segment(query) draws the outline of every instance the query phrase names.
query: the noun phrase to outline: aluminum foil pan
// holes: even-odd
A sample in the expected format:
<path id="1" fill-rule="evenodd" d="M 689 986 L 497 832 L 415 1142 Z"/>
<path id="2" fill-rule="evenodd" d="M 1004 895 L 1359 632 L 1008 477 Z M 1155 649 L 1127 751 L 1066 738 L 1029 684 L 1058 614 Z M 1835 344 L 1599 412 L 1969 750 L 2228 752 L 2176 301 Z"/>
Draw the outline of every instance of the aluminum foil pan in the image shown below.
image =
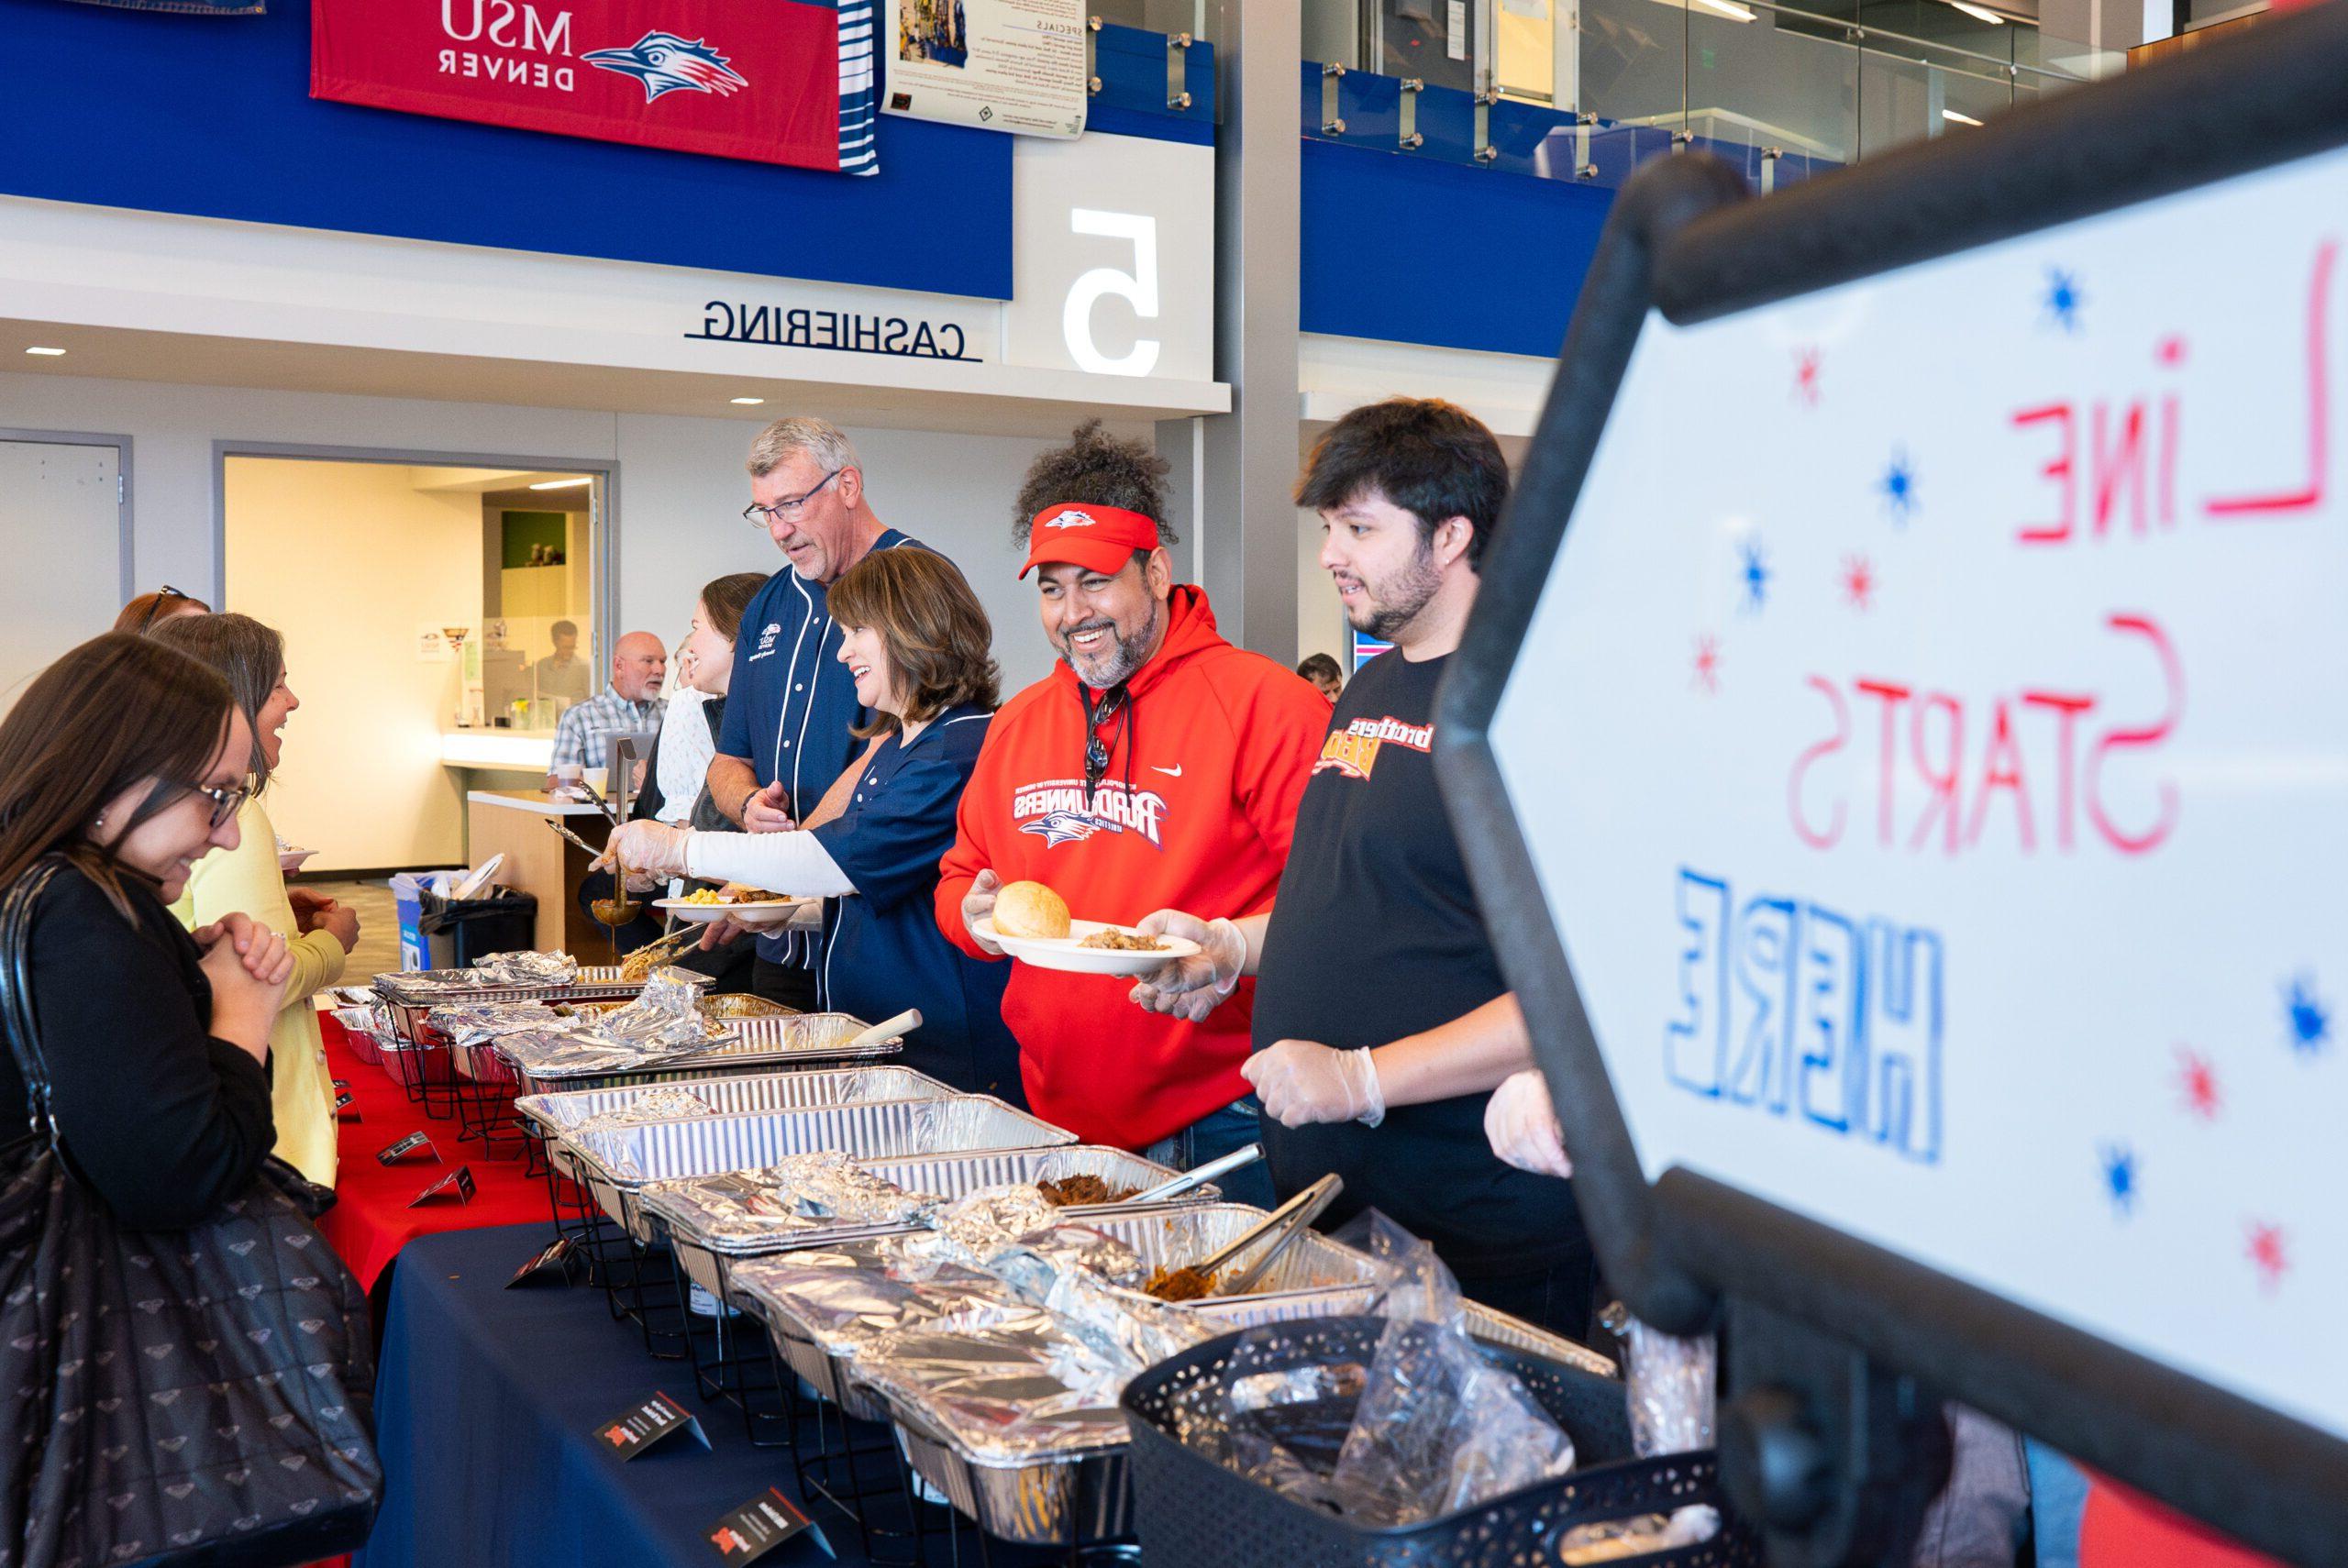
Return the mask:
<path id="1" fill-rule="evenodd" d="M 1103 1146 L 1073 1145 L 1060 1148 L 985 1151 L 856 1162 L 861 1169 L 905 1195 L 905 1211 L 891 1224 L 857 1225 L 800 1209 L 781 1212 L 775 1202 L 747 1203 L 739 1177 L 725 1176 L 660 1184 L 644 1190 L 641 1204 L 663 1221 L 690 1268 L 693 1247 L 737 1257 L 825 1244 L 922 1225 L 937 1207 L 989 1187 L 1020 1186 L 1091 1175 L 1113 1190 L 1146 1188 L 1173 1178 L 1175 1172 L 1124 1151 Z M 1181 1195 L 1177 1202 L 1211 1200 L 1218 1195 L 1212 1187 Z M 1061 1210 L 1067 1214 L 1091 1214 L 1091 1207 Z M 863 1069 L 866 1074 L 906 1069 Z"/>
<path id="2" fill-rule="evenodd" d="M 1031 1310 L 1011 1300 L 997 1281 L 969 1270 L 941 1273 L 921 1280 L 900 1279 L 889 1274 L 883 1255 L 867 1244 L 736 1261 L 731 1266 L 729 1302 L 745 1308 L 766 1323 L 775 1352 L 818 1394 L 860 1419 L 887 1420 L 886 1404 L 847 1373 L 855 1346 L 879 1335 L 947 1322 L 978 1329 Z"/>
<path id="3" fill-rule="evenodd" d="M 564 1141 L 593 1172 L 622 1187 L 770 1166 L 787 1155 L 833 1149 L 858 1155 L 898 1155 L 946 1150 L 1044 1146 L 1074 1142 L 1073 1135 L 984 1095 L 887 1101 L 641 1124 L 565 1135 Z"/>
<path id="4" fill-rule="evenodd" d="M 668 1119 L 649 1109 L 645 1096 L 680 1089 L 717 1115 L 770 1111 L 878 1100 L 950 1098 L 956 1091 L 939 1080 L 905 1067 L 890 1066 L 675 1080 L 671 1083 L 537 1095 L 518 1101 L 515 1110 L 546 1135 L 558 1135 L 594 1118 L 602 1124 Z"/>
<path id="5" fill-rule="evenodd" d="M 1263 1277 L 1243 1297 L 1216 1297 L 1177 1304 L 1175 1309 L 1213 1321 L 1216 1334 L 1238 1328 L 1304 1317 L 1339 1315 L 1365 1310 L 1380 1285 L 1379 1268 L 1372 1259 L 1308 1230 L 1290 1242 Z M 1088 1217 L 1084 1222 L 1135 1249 L 1146 1271 L 1191 1264 L 1224 1245 L 1264 1218 L 1264 1211 L 1246 1205 L 1218 1203 Z M 1226 1274 L 1246 1269 L 1259 1254 L 1260 1242 L 1229 1264 Z"/>
<path id="6" fill-rule="evenodd" d="M 1513 1349 L 1601 1376 L 1619 1377 L 1622 1371 L 1613 1360 L 1591 1349 L 1477 1302 L 1462 1298 L 1462 1327 L 1476 1340 Z"/>

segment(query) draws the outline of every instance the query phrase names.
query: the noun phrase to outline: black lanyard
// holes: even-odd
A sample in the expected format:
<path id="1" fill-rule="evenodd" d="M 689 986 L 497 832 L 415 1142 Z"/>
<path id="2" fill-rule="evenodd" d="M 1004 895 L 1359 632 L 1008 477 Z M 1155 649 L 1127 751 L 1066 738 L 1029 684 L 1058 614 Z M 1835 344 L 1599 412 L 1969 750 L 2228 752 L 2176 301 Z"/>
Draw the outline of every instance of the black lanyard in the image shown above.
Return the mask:
<path id="1" fill-rule="evenodd" d="M 1087 812 L 1092 809 L 1095 793 L 1108 770 L 1119 738 L 1129 730 L 1131 716 L 1130 695 L 1123 681 L 1101 695 L 1096 707 L 1093 690 L 1080 679 L 1080 697 L 1087 721 L 1084 771 Z M 1115 724 L 1109 740 L 1104 743 L 1099 732 L 1103 724 Z"/>

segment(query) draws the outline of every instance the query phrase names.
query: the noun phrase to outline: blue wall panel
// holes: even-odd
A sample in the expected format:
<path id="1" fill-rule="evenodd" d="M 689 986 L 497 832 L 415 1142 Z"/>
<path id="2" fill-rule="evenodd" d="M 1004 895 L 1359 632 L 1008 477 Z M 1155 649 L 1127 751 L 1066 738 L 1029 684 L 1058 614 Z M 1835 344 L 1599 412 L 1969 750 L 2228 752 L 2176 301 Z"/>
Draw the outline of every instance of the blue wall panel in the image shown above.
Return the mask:
<path id="1" fill-rule="evenodd" d="M 1613 198 L 1611 190 L 1306 138 L 1302 140 L 1301 326 L 1308 332 L 1554 358 Z"/>
<path id="2" fill-rule="evenodd" d="M 25 196 L 486 246 L 1004 299 L 1012 291 L 1012 138 L 883 116 L 880 127 L 880 173 L 866 178 L 617 145 L 314 101 L 308 97 L 308 0 L 275 0 L 263 17 L 158 14 L 51 0 L 21 0 L 6 6 L 10 69 L 0 99 L 0 192 Z"/>

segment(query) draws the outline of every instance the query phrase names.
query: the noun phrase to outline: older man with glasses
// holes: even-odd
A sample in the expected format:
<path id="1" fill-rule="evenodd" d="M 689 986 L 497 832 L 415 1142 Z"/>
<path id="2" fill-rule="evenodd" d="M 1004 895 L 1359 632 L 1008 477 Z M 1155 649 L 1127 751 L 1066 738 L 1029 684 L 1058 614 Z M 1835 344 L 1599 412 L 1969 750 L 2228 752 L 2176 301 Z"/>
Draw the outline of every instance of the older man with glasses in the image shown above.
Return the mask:
<path id="1" fill-rule="evenodd" d="M 741 622 L 726 710 L 707 779 L 713 801 L 724 815 L 751 833 L 785 831 L 812 823 L 827 791 L 845 778 L 863 745 L 851 732 L 869 719 L 837 656 L 843 635 L 827 613 L 826 588 L 871 550 L 924 546 L 881 523 L 869 503 L 861 465 L 846 434 L 821 417 L 797 416 L 774 421 L 752 443 L 748 458 L 752 501 L 743 516 L 768 535 L 789 560 L 752 601 Z M 817 940 L 812 933 L 760 934 L 753 983 L 757 993 L 790 1006 L 814 1008 Z"/>

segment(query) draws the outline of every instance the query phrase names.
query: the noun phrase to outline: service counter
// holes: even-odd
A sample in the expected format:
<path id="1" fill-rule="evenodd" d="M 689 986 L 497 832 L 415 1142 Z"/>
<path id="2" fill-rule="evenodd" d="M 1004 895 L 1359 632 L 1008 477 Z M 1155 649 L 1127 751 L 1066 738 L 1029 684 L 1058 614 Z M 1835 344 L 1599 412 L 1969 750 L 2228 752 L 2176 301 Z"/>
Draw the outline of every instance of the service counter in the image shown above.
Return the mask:
<path id="1" fill-rule="evenodd" d="M 495 881 L 537 897 L 534 945 L 537 950 L 568 952 L 591 964 L 611 961 L 609 933 L 580 909 L 575 894 L 591 856 L 545 825 L 547 818 L 558 819 L 591 844 L 602 845 L 609 828 L 602 812 L 593 804 L 552 798 L 540 790 L 475 789 L 466 794 L 467 860 L 475 867 L 495 853 L 506 856 Z"/>

